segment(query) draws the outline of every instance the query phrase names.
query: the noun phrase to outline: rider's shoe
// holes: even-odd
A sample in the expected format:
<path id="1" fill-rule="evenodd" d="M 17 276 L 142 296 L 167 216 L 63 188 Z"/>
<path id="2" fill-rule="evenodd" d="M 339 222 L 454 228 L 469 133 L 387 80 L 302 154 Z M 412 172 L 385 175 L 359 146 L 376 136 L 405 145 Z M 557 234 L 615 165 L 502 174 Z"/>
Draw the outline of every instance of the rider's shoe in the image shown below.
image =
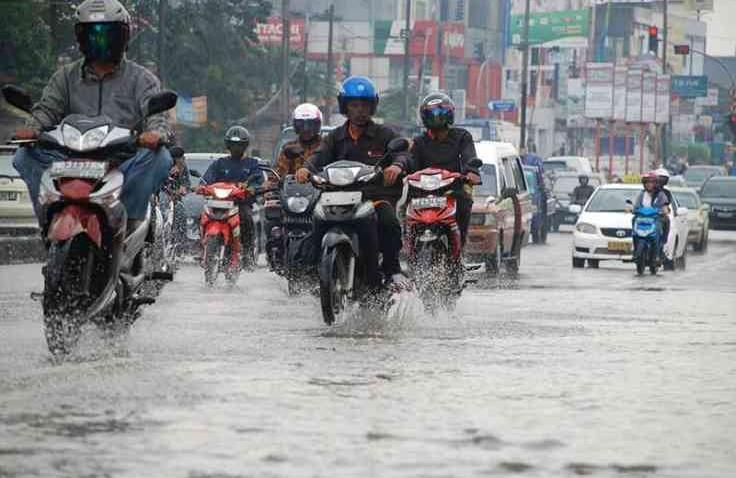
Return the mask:
<path id="1" fill-rule="evenodd" d="M 405 275 L 401 272 L 390 275 L 387 281 L 387 285 L 392 291 L 396 292 L 407 291 L 413 289 L 412 281 Z"/>

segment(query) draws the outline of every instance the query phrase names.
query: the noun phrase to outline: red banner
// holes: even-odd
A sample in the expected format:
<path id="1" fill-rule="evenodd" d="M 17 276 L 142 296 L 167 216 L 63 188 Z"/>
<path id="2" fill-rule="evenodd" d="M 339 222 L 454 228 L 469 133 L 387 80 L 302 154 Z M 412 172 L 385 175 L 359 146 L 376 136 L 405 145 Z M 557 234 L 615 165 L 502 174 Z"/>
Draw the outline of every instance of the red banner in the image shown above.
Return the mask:
<path id="1" fill-rule="evenodd" d="M 268 45 L 280 45 L 282 41 L 282 21 L 281 17 L 269 17 L 268 23 L 260 23 L 256 25 L 256 34 L 260 43 Z M 304 19 L 290 19 L 290 39 L 289 41 L 291 49 L 303 49 L 305 38 L 305 23 Z"/>
<path id="2" fill-rule="evenodd" d="M 421 56 L 433 56 L 436 54 L 437 44 L 437 25 L 434 21 L 428 20 L 422 20 L 420 21 L 415 21 L 411 34 L 411 46 L 410 50 L 412 55 Z"/>
<path id="3" fill-rule="evenodd" d="M 448 22 L 443 24 L 443 34 L 442 55 L 457 58 L 464 58 L 465 54 L 465 25 L 461 22 Z"/>

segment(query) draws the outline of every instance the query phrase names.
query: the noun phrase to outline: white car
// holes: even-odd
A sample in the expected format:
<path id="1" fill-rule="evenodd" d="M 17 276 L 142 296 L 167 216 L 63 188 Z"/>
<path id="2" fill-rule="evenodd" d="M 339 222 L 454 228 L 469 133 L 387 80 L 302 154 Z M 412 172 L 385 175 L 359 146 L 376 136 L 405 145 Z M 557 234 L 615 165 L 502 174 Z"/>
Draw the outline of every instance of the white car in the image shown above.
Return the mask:
<path id="1" fill-rule="evenodd" d="M 572 258 L 573 267 L 577 268 L 584 267 L 586 259 L 590 267 L 596 268 L 601 260 L 614 260 L 629 261 L 633 260 L 632 214 L 625 212 L 626 200 L 635 201 L 643 188 L 640 184 L 607 184 L 597 188 L 584 207 L 572 206 L 582 209 L 573 233 Z M 664 252 L 672 267 L 685 267 L 689 227 L 687 218 L 688 212 L 687 208 L 679 207 L 674 198 L 670 214 L 670 233 Z"/>

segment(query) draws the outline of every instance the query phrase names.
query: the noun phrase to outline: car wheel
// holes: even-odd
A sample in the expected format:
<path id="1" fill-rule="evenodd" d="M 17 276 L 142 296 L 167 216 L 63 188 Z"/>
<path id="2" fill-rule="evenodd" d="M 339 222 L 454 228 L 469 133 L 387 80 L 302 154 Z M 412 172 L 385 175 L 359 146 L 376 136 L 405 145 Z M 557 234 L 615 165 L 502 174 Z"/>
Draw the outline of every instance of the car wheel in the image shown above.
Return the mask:
<path id="1" fill-rule="evenodd" d="M 585 265 L 585 259 L 581 259 L 573 257 L 572 260 L 572 264 L 573 268 L 583 268 Z"/>
<path id="2" fill-rule="evenodd" d="M 706 228 L 702 231 L 701 235 L 701 239 L 699 243 L 695 244 L 694 249 L 699 252 L 706 252 L 708 247 L 708 229 Z"/>
<path id="3" fill-rule="evenodd" d="M 589 268 L 596 269 L 598 269 L 600 264 L 600 260 L 590 259 L 587 261 L 588 263 Z"/>

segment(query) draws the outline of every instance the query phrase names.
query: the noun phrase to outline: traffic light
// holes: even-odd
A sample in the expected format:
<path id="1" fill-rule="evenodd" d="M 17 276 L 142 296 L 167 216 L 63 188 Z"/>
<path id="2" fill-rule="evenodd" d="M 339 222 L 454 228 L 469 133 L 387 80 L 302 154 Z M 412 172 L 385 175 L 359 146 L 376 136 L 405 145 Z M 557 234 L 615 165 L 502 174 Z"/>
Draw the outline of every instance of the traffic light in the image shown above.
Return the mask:
<path id="1" fill-rule="evenodd" d="M 728 119 L 727 123 L 731 132 L 732 136 L 736 137 L 736 113 L 731 113 L 728 118 Z"/>
<path id="2" fill-rule="evenodd" d="M 658 26 L 650 26 L 648 30 L 648 41 L 649 51 L 654 53 L 655 55 L 658 54 L 658 47 L 659 43 L 658 32 Z"/>
<path id="3" fill-rule="evenodd" d="M 674 48 L 675 54 L 680 55 L 689 55 L 690 53 L 690 46 L 685 44 L 686 45 L 675 45 Z"/>
<path id="4" fill-rule="evenodd" d="M 482 43 L 475 43 L 474 46 L 474 56 L 477 61 L 481 63 L 485 62 L 484 44 Z"/>

